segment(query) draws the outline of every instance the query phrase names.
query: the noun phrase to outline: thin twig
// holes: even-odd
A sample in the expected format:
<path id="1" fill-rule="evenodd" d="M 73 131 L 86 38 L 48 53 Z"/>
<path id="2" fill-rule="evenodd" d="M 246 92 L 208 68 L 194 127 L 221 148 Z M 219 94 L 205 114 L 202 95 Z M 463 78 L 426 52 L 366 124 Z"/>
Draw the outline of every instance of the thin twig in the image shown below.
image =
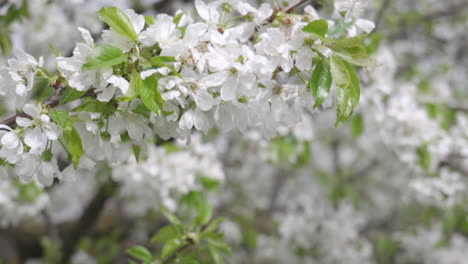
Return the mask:
<path id="1" fill-rule="evenodd" d="M 284 11 L 285 13 L 289 13 L 291 12 L 298 7 L 311 1 L 312 0 L 301 0 L 285 9 Z"/>
<path id="2" fill-rule="evenodd" d="M 51 86 L 55 88 L 56 90 L 52 97 L 47 100 L 44 104 L 45 107 L 51 108 L 55 108 L 59 103 L 60 97 L 62 93 L 66 88 L 65 84 L 64 86 L 60 81 L 57 81 L 57 82 L 51 85 Z M 1 124 L 6 125 L 14 129 L 17 125 L 16 120 L 17 117 L 30 117 L 30 116 L 23 112 L 21 112 L 11 117 L 6 119 L 0 123 Z"/>
<path id="3" fill-rule="evenodd" d="M 60 82 L 58 81 L 50 86 L 54 87 L 56 89 L 55 93 L 48 100 L 44 102 L 43 106 L 50 109 L 54 108 L 58 106 L 60 101 L 60 98 L 63 92 L 67 87 Z M 23 117 L 30 118 L 30 116 L 23 112 L 21 112 L 17 114 L 6 119 L 1 122 L 0 123 L 1 124 L 6 125 L 12 128 L 13 128 L 17 127 L 16 118 L 19 117 Z M 96 96 L 95 92 L 94 94 L 95 88 L 91 88 L 87 90 L 87 92 L 82 96 L 85 97 L 94 97 Z"/>

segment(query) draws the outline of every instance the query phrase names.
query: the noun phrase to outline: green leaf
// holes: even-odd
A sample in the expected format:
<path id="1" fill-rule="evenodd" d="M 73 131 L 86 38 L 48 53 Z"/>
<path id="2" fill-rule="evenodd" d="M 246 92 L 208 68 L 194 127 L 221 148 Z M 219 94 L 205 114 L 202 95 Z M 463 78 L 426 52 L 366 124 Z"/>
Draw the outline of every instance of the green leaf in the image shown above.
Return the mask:
<path id="1" fill-rule="evenodd" d="M 130 256 L 138 260 L 145 262 L 151 262 L 153 258 L 152 254 L 149 251 L 149 250 L 144 247 L 140 246 L 134 246 L 126 251 Z"/>
<path id="2" fill-rule="evenodd" d="M 349 86 L 351 97 L 353 110 L 355 106 L 359 103 L 360 97 L 360 85 L 358 76 L 353 66 L 349 63 L 345 61 L 343 63 L 345 66 L 347 70 L 350 80 Z"/>
<path id="3" fill-rule="evenodd" d="M 309 86 L 315 99 L 315 103 L 313 107 L 315 108 L 321 105 L 325 100 L 328 96 L 331 86 L 332 81 L 330 72 L 329 65 L 325 63 L 321 59 L 317 64 L 315 68 L 309 81 Z"/>
<path id="4" fill-rule="evenodd" d="M 350 77 L 345 65 L 342 61 L 335 56 L 331 56 L 333 57 L 330 57 L 330 68 L 331 76 L 333 77 L 333 81 L 335 82 L 337 86 L 344 87 L 348 86 L 348 85 L 350 81 Z"/>
<path id="5" fill-rule="evenodd" d="M 315 20 L 306 25 L 303 29 L 304 32 L 309 33 L 316 34 L 316 35 L 324 37 L 325 35 L 328 31 L 328 24 L 326 20 Z"/>
<path id="6" fill-rule="evenodd" d="M 162 61 L 160 61 L 164 59 L 162 58 L 166 58 L 167 59 L 172 57 L 152 57 L 150 61 L 152 66 L 159 68 L 161 67 L 165 67 L 169 69 L 173 74 L 182 79 L 184 78 L 171 66 L 166 64 Z"/>
<path id="7" fill-rule="evenodd" d="M 219 225 L 223 220 L 222 218 L 218 218 L 210 222 L 206 228 L 204 230 L 204 234 L 206 233 L 215 232 Z"/>
<path id="8" fill-rule="evenodd" d="M 3 53 L 2 55 L 8 54 L 11 52 L 12 48 L 12 44 L 8 31 L 5 30 L 0 32 L 0 49 L 1 53 Z"/>
<path id="9" fill-rule="evenodd" d="M 74 112 L 81 112 L 79 111 L 90 112 L 100 113 L 104 114 L 109 115 L 115 112 L 116 110 L 115 106 L 111 103 L 102 102 L 95 99 L 91 99 L 84 102 L 84 103 L 73 109 L 71 110 Z"/>
<path id="10" fill-rule="evenodd" d="M 336 49 L 352 48 L 358 46 L 362 46 L 363 41 L 367 35 L 368 34 L 362 34 L 357 36 L 341 39 L 339 39 L 331 43 L 327 44 L 328 47 L 335 50 Z"/>
<path id="11" fill-rule="evenodd" d="M 212 258 L 215 264 L 222 264 L 223 262 L 221 255 L 219 254 L 217 250 L 212 247 L 209 247 L 209 251 Z"/>
<path id="12" fill-rule="evenodd" d="M 118 98 L 119 101 L 130 101 L 136 98 L 139 94 L 143 83 L 140 76 L 139 72 L 135 69 L 133 69 L 132 74 L 130 79 L 129 88 L 125 96 L 126 97 Z"/>
<path id="13" fill-rule="evenodd" d="M 151 239 L 150 241 L 153 243 L 158 242 L 165 242 L 172 239 L 177 238 L 181 236 L 181 234 L 178 229 L 174 226 L 170 225 L 168 225 L 159 230 Z"/>
<path id="14" fill-rule="evenodd" d="M 424 144 L 424 145 L 417 148 L 416 151 L 418 158 L 419 165 L 426 171 L 428 171 L 430 167 L 431 163 L 431 154 L 429 151 L 427 144 Z"/>
<path id="15" fill-rule="evenodd" d="M 72 122 L 68 122 L 65 127 L 63 131 L 63 136 L 66 142 L 68 150 L 71 156 L 74 166 L 75 170 L 78 167 L 79 161 L 83 153 L 83 149 L 81 140 L 80 136 L 74 127 Z"/>
<path id="16" fill-rule="evenodd" d="M 169 240 L 164 246 L 162 250 L 161 257 L 162 258 L 166 258 L 179 248 L 184 245 L 180 239 L 176 238 L 175 239 Z"/>
<path id="17" fill-rule="evenodd" d="M 157 56 L 152 58 L 151 57 L 151 62 L 176 62 L 176 61 L 175 57 L 171 56 Z"/>
<path id="18" fill-rule="evenodd" d="M 335 125 L 337 125 L 342 122 L 346 120 L 352 113 L 355 107 L 358 103 L 360 98 L 360 89 L 359 80 L 355 71 L 352 65 L 344 61 L 340 63 L 343 65 L 348 77 L 349 83 L 345 86 L 339 86 L 337 89 L 337 95 L 336 93 L 337 101 L 337 117 Z"/>
<path id="19" fill-rule="evenodd" d="M 159 116 L 163 115 L 163 109 L 162 111 L 164 101 L 162 98 L 160 93 L 158 89 L 158 81 L 155 76 L 149 76 L 144 81 L 143 79 L 142 84 L 139 95 L 144 105 Z"/>
<path id="20" fill-rule="evenodd" d="M 61 127 L 65 127 L 68 122 L 69 122 L 68 115 L 69 113 L 66 111 L 51 110 L 50 112 L 49 110 L 49 115 L 55 123 L 56 122 Z"/>
<path id="21" fill-rule="evenodd" d="M 206 224 L 211 218 L 212 214 L 212 210 L 213 210 L 208 201 L 201 192 L 196 191 L 192 191 L 186 195 L 182 198 L 181 202 L 186 204 L 190 207 L 194 209 L 195 209 L 198 214 L 196 219 L 198 224 Z"/>
<path id="22" fill-rule="evenodd" d="M 218 237 L 220 238 L 207 238 L 206 241 L 213 247 L 222 251 L 226 254 L 229 255 L 231 254 L 231 250 L 227 244 L 223 241 L 222 242 L 222 237 Z"/>
<path id="23" fill-rule="evenodd" d="M 126 13 L 115 7 L 104 7 L 99 11 L 100 19 L 108 25 L 112 29 L 121 35 L 132 41 L 136 41 L 138 37 L 134 29 L 130 19 Z"/>
<path id="24" fill-rule="evenodd" d="M 71 88 L 68 88 L 61 96 L 59 101 L 59 105 L 61 105 L 71 102 L 80 98 L 87 92 L 85 91 L 79 91 L 75 89 Z"/>
<path id="25" fill-rule="evenodd" d="M 53 154 L 51 148 L 49 148 L 45 150 L 41 155 L 41 157 L 40 155 L 42 161 L 50 162 L 52 160 L 53 156 Z"/>
<path id="26" fill-rule="evenodd" d="M 134 154 L 136 161 L 139 162 L 140 160 L 141 150 L 141 146 L 139 145 L 132 145 L 132 150 Z"/>
<path id="27" fill-rule="evenodd" d="M 204 188 L 208 190 L 212 190 L 219 186 L 220 182 L 219 180 L 204 176 L 200 178 L 201 183 Z"/>
<path id="28" fill-rule="evenodd" d="M 182 223 L 180 219 L 175 215 L 169 211 L 169 210 L 164 207 L 161 206 L 160 209 L 162 214 L 173 224 L 178 225 L 182 225 Z"/>
<path id="29" fill-rule="evenodd" d="M 95 69 L 117 65 L 127 60 L 128 56 L 123 53 L 119 48 L 109 45 L 97 45 L 87 57 L 86 62 L 82 68 L 83 71 Z"/>
<path id="30" fill-rule="evenodd" d="M 145 15 L 144 18 L 146 24 L 149 25 L 153 25 L 155 22 L 155 18 L 153 16 Z"/>

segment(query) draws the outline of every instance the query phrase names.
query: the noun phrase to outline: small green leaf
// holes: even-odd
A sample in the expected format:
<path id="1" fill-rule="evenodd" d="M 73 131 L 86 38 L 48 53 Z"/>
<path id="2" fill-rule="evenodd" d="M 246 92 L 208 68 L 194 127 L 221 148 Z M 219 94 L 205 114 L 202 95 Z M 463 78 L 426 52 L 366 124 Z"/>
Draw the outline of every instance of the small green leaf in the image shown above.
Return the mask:
<path id="1" fill-rule="evenodd" d="M 207 238 L 206 241 L 213 247 L 222 251 L 226 254 L 229 255 L 231 254 L 231 250 L 227 244 L 223 241 L 222 240 L 221 236 L 220 238 L 215 238 L 217 239 L 211 238 Z"/>
<path id="2" fill-rule="evenodd" d="M 359 80 L 355 71 L 352 65 L 345 61 L 339 62 L 343 65 L 347 75 L 348 79 L 348 84 L 345 86 L 339 86 L 337 89 L 336 99 L 337 101 L 337 114 L 336 125 L 346 120 L 352 113 L 355 107 L 358 103 L 360 98 L 360 89 Z"/>
<path id="3" fill-rule="evenodd" d="M 330 57 L 330 68 L 331 76 L 333 77 L 333 81 L 338 85 L 336 86 L 345 87 L 349 84 L 350 80 L 349 74 L 343 62 L 335 56 L 331 56 L 333 57 Z"/>
<path id="4" fill-rule="evenodd" d="M 184 14 L 183 12 L 178 13 L 180 14 L 175 15 L 173 19 L 173 23 L 178 26 L 179 23 L 181 19 Z"/>
<path id="5" fill-rule="evenodd" d="M 171 56 L 157 56 L 152 58 L 151 57 L 151 62 L 176 62 L 176 61 L 175 57 Z"/>
<path id="6" fill-rule="evenodd" d="M 163 104 L 164 102 L 158 89 L 158 81 L 155 76 L 150 76 L 143 80 L 139 95 L 144 105 L 159 116 L 163 115 Z"/>
<path id="7" fill-rule="evenodd" d="M 223 262 L 222 258 L 218 251 L 212 247 L 209 247 L 209 251 L 212 258 L 215 264 L 222 264 Z"/>
<path id="8" fill-rule="evenodd" d="M 83 149 L 81 140 L 80 136 L 74 127 L 72 122 L 68 122 L 64 128 L 63 132 L 63 136 L 66 142 L 68 150 L 71 156 L 74 166 L 75 170 L 78 167 L 79 161 L 83 153 Z"/>
<path id="9" fill-rule="evenodd" d="M 362 34 L 357 36 L 341 39 L 339 39 L 327 45 L 328 47 L 335 50 L 335 49 L 352 48 L 358 46 L 362 46 L 363 41 L 367 35 L 368 34 Z"/>
<path id="10" fill-rule="evenodd" d="M 117 65 L 127 60 L 128 56 L 123 53 L 119 48 L 109 45 L 99 45 L 94 48 L 92 52 L 87 56 L 86 61 L 82 68 L 83 71 L 90 70 Z"/>
<path id="11" fill-rule="evenodd" d="M 315 20 L 306 25 L 303 29 L 303 31 L 307 33 L 311 33 L 324 37 L 328 31 L 328 24 L 326 20 Z"/>
<path id="12" fill-rule="evenodd" d="M 162 61 L 162 57 L 153 57 L 150 61 L 152 66 L 156 67 L 157 68 L 164 67 L 169 69 L 173 74 L 182 79 L 184 78 L 171 66 L 166 64 Z M 172 57 L 163 57 L 167 59 L 170 58 Z"/>
<path id="13" fill-rule="evenodd" d="M 145 22 L 147 25 L 153 25 L 155 22 L 155 18 L 152 16 L 146 15 L 144 16 Z"/>
<path id="14" fill-rule="evenodd" d="M 315 108 L 321 105 L 325 100 L 328 96 L 331 86 L 332 81 L 331 74 L 329 69 L 329 65 L 325 63 L 321 60 L 317 64 L 315 68 L 309 81 L 309 86 L 315 99 L 315 103 L 313 107 Z"/>
<path id="15" fill-rule="evenodd" d="M 168 225 L 159 230 L 151 239 L 150 241 L 153 243 L 158 242 L 165 242 L 172 239 L 177 238 L 181 236 L 181 234 L 178 229 L 174 226 L 170 225 Z"/>
<path id="16" fill-rule="evenodd" d="M 71 110 L 74 112 L 81 112 L 79 111 L 89 112 L 102 113 L 108 115 L 109 115 L 115 112 L 116 110 L 115 106 L 110 103 L 107 103 L 103 102 L 93 99 L 89 100 L 88 100 L 82 104 Z"/>
<path id="17" fill-rule="evenodd" d="M 140 161 L 141 147 L 140 145 L 132 145 L 132 149 L 136 160 L 138 162 Z"/>
<path id="18" fill-rule="evenodd" d="M 79 91 L 75 89 L 71 88 L 68 88 L 61 96 L 59 101 L 59 105 L 61 105 L 71 102 L 80 98 L 87 92 L 85 91 Z"/>
<path id="19" fill-rule="evenodd" d="M 104 7 L 99 11 L 100 19 L 108 25 L 112 29 L 119 34 L 125 37 L 131 41 L 136 41 L 138 37 L 134 29 L 130 19 L 126 13 L 115 7 Z"/>
<path id="20" fill-rule="evenodd" d="M 51 148 L 49 148 L 45 150 L 41 155 L 41 157 L 40 155 L 42 161 L 44 161 L 48 162 L 52 160 L 53 156 L 53 154 Z"/>
<path id="21" fill-rule="evenodd" d="M 126 251 L 130 256 L 138 260 L 145 262 L 151 262 L 153 258 L 152 254 L 149 251 L 149 250 L 144 247 L 140 246 L 134 246 Z"/>
<path id="22" fill-rule="evenodd" d="M 139 72 L 135 69 L 133 69 L 132 74 L 130 79 L 129 88 L 125 96 L 126 97 L 118 98 L 119 101 L 130 101 L 136 98 L 139 94 L 143 83 L 140 76 Z"/>
<path id="23" fill-rule="evenodd" d="M 204 229 L 204 233 L 208 233 L 216 231 L 216 229 L 217 229 L 219 225 L 223 220 L 222 218 L 218 218 L 210 222 L 206 228 Z"/>
<path id="24" fill-rule="evenodd" d="M 161 257 L 162 258 L 164 259 L 165 258 L 172 254 L 173 252 L 179 248 L 184 245 L 180 239 L 176 238 L 168 241 L 164 246 L 162 250 Z"/>
<path id="25" fill-rule="evenodd" d="M 201 177 L 200 179 L 201 183 L 205 189 L 210 190 L 212 190 L 216 188 L 220 183 L 220 181 L 219 180 L 208 177 Z"/>
<path id="26" fill-rule="evenodd" d="M 161 206 L 160 209 L 162 214 L 173 224 L 178 225 L 182 225 L 182 223 L 180 219 L 175 215 L 169 211 L 169 210 L 164 207 Z"/>

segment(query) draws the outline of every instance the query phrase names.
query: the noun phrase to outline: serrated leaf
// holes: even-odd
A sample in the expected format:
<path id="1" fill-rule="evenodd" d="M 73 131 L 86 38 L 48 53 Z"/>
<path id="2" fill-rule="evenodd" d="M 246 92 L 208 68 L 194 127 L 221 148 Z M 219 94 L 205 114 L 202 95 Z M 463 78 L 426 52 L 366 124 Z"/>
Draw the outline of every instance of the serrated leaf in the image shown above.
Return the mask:
<path id="1" fill-rule="evenodd" d="M 161 257 L 162 258 L 164 259 L 170 255 L 179 248 L 184 245 L 180 239 L 177 238 L 169 240 L 167 243 L 166 242 L 162 250 Z"/>
<path id="2" fill-rule="evenodd" d="M 119 48 L 109 45 L 97 45 L 86 58 L 86 63 L 82 67 L 83 71 L 96 69 L 105 67 L 109 67 L 120 64 L 128 59 L 128 56 L 122 52 Z"/>
<path id="3" fill-rule="evenodd" d="M 328 24 L 326 20 L 315 20 L 306 25 L 303 29 L 303 31 L 307 33 L 311 33 L 324 37 L 328 31 Z"/>
<path id="4" fill-rule="evenodd" d="M 111 103 L 107 103 L 103 102 L 93 99 L 92 99 L 85 102 L 72 110 L 74 112 L 81 112 L 79 111 L 90 112 L 100 113 L 104 114 L 109 115 L 115 112 L 116 110 L 115 105 L 114 107 Z"/>
<path id="5" fill-rule="evenodd" d="M 61 95 L 61 96 L 59 100 L 59 105 L 61 105 L 71 102 L 80 98 L 87 92 L 85 91 L 79 91 L 75 89 L 69 88 Z"/>
<path id="6" fill-rule="evenodd" d="M 151 262 L 153 258 L 152 254 L 149 251 L 149 250 L 144 247 L 140 246 L 134 246 L 126 251 L 129 255 L 138 260 L 145 262 Z"/>
<path id="7" fill-rule="evenodd" d="M 352 113 L 355 107 L 358 103 L 360 98 L 360 89 L 359 80 L 355 71 L 352 65 L 345 61 L 342 61 L 341 64 L 343 65 L 349 79 L 348 85 L 344 86 L 340 86 L 337 88 L 337 92 L 336 96 L 337 100 L 337 117 L 335 125 L 337 125 L 342 122 L 346 120 Z"/>
<path id="8" fill-rule="evenodd" d="M 100 19 L 108 25 L 112 29 L 119 34 L 125 37 L 131 41 L 136 41 L 138 37 L 134 29 L 130 19 L 126 13 L 115 7 L 103 7 L 99 12 Z"/>
<path id="9" fill-rule="evenodd" d="M 333 57 L 330 57 L 330 72 L 334 82 L 335 82 L 337 86 L 344 87 L 348 86 L 350 79 L 349 74 L 343 62 L 335 56 L 331 56 Z"/>
<path id="10" fill-rule="evenodd" d="M 177 238 L 181 236 L 181 234 L 178 229 L 174 226 L 170 225 L 168 225 L 159 230 L 151 239 L 150 241 L 153 243 L 158 242 L 165 242 L 172 239 Z"/>
<path id="11" fill-rule="evenodd" d="M 163 115 L 163 104 L 164 102 L 158 89 L 158 81 L 155 76 L 150 76 L 143 80 L 139 95 L 144 105 L 159 116 Z"/>
<path id="12" fill-rule="evenodd" d="M 331 74 L 329 69 L 329 65 L 323 62 L 324 61 L 319 61 L 316 66 L 309 81 L 309 86 L 315 99 L 315 103 L 313 107 L 315 108 L 321 105 L 325 100 L 328 96 L 331 86 L 332 81 Z"/>
<path id="13" fill-rule="evenodd" d="M 72 122 L 68 122 L 64 128 L 63 132 L 63 136 L 66 142 L 67 147 L 72 159 L 74 166 L 75 170 L 78 167 L 79 161 L 83 153 L 83 149 L 81 139 L 79 134 L 75 128 L 74 127 Z"/>

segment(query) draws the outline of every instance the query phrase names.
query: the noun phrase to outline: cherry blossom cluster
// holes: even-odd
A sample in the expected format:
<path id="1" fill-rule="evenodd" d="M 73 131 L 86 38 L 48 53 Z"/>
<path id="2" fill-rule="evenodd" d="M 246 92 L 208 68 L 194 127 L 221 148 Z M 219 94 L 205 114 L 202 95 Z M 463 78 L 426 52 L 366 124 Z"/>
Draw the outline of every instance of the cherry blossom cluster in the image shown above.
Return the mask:
<path id="1" fill-rule="evenodd" d="M 313 7 L 307 6 L 303 15 L 291 14 L 292 9 L 281 11 L 266 3 L 257 8 L 244 1 L 215 1 L 208 4 L 197 0 L 194 5 L 200 19 L 196 20 L 188 13 L 179 12 L 173 17 L 162 13 L 155 17 L 136 14 L 133 10 L 122 10 L 112 7 L 99 10 L 100 19 L 111 27 L 102 31 L 102 41 L 96 44 L 89 30 L 79 27 L 83 41 L 77 44 L 71 57 L 64 57 L 55 51 L 58 74 L 45 70 L 43 58 L 36 59 L 20 50 L 15 51 L 7 66 L 0 69 L 0 80 L 4 85 L 0 93 L 12 103 L 19 113 L 2 124 L 0 157 L 13 168 L 22 181 L 37 180 L 41 185 L 50 186 L 56 177 L 62 181 L 73 177 L 79 169 L 90 169 L 100 160 L 114 164 L 128 160 L 131 155 L 139 156 L 148 150 L 147 144 L 155 141 L 155 135 L 161 139 L 182 138 L 188 141 L 193 129 L 207 133 L 215 128 L 224 132 L 234 129 L 244 132 L 248 129 L 258 129 L 265 138 L 273 138 L 279 129 L 301 122 L 305 112 L 311 112 L 336 92 L 337 125 L 350 115 L 359 100 L 360 88 L 354 65 L 362 66 L 371 64 L 362 45 L 363 33 L 372 31 L 373 23 L 367 20 L 354 18 L 354 7 L 339 7 L 334 20 L 321 19 Z M 34 86 L 39 78 L 46 79 L 54 90 L 51 98 L 43 104 L 34 104 L 29 99 Z M 59 159 L 70 160 L 73 164 L 63 169 L 56 164 Z"/>

